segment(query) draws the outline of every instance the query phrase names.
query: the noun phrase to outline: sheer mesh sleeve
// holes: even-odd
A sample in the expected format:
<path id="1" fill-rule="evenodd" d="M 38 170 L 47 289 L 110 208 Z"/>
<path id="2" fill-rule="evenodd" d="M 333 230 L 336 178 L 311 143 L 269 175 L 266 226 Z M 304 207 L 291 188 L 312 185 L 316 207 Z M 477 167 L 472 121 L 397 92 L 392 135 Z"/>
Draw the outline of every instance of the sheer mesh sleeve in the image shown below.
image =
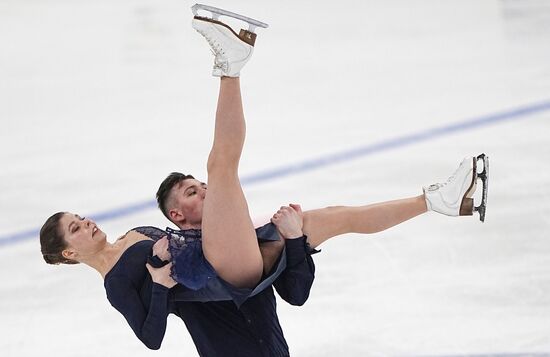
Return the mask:
<path id="1" fill-rule="evenodd" d="M 163 237 L 168 235 L 169 234 L 165 231 L 156 227 L 150 226 L 143 226 L 135 228 L 134 228 L 130 231 L 135 231 L 148 237 L 154 240 L 155 241 L 157 241 Z"/>
<path id="2" fill-rule="evenodd" d="M 173 264 L 172 269 L 172 278 L 178 282 L 193 290 L 197 290 L 203 288 L 208 284 L 209 280 L 217 277 L 215 270 L 206 259 L 203 253 L 202 247 L 201 230 L 191 230 L 179 231 L 167 228 L 169 244 L 169 250 Z"/>

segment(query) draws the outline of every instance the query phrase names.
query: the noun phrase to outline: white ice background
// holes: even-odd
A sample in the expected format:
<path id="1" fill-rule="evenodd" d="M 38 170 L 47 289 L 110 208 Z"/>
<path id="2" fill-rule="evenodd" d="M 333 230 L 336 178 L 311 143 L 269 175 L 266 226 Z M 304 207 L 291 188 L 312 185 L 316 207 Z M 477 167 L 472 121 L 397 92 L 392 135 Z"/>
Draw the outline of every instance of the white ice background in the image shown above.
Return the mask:
<path id="1" fill-rule="evenodd" d="M 245 178 L 282 167 L 285 174 L 244 186 L 253 218 L 260 221 L 288 202 L 301 203 L 305 209 L 341 204 L 358 205 L 420 194 L 422 186 L 446 179 L 464 156 L 486 152 L 491 158 L 491 178 L 486 223 L 475 218 L 450 218 L 431 213 L 373 236 L 348 235 L 326 243 L 316 257 L 317 277 L 308 303 L 298 308 L 279 301 L 279 316 L 293 356 L 419 356 L 550 353 L 550 0 L 521 0 L 215 1 L 211 4 L 269 22 L 270 29 L 259 29 L 255 54 L 241 74 L 248 133 L 240 174 Z M 88 216 L 151 201 L 160 181 L 171 171 L 184 171 L 205 179 L 205 162 L 211 143 L 218 81 L 210 76 L 212 57 L 205 41 L 191 29 L 191 0 L 0 0 L 0 238 L 0 356 L 193 356 L 197 353 L 182 321 L 172 315 L 161 351 L 151 352 L 136 338 L 121 315 L 108 304 L 99 274 L 84 266 L 48 266 L 41 259 L 37 235 L 19 233 L 37 229 L 50 214 L 65 209 Z M 99 223 L 112 240 L 136 225 L 168 225 L 158 210 L 152 208 Z M 399 138 L 487 117 L 498 119 L 404 144 Z M 396 139 L 402 144 L 349 158 L 350 151 Z M 327 165 L 290 172 L 287 167 L 325 158 Z M 334 155 L 344 152 L 347 159 L 335 162 Z"/>

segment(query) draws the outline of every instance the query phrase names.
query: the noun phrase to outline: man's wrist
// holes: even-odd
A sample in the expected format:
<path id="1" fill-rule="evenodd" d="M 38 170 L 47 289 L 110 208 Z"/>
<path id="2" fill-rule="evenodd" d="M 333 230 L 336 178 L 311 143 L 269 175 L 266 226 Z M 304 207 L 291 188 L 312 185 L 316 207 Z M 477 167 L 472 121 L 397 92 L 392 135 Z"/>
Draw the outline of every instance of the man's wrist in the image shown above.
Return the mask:
<path id="1" fill-rule="evenodd" d="M 304 237 L 304 233 L 301 231 L 290 234 L 286 237 L 283 238 L 290 240 L 297 239 Z"/>

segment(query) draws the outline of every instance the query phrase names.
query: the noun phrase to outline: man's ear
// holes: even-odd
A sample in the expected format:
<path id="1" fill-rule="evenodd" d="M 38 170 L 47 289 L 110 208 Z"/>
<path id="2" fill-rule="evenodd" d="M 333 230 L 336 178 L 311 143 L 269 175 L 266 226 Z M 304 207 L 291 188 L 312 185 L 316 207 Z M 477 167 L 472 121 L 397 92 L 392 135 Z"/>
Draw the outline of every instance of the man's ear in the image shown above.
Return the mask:
<path id="1" fill-rule="evenodd" d="M 185 218 L 181 211 L 175 209 L 171 209 L 168 213 L 169 213 L 170 220 L 177 225 L 179 224 L 177 223 L 183 223 L 185 220 Z"/>

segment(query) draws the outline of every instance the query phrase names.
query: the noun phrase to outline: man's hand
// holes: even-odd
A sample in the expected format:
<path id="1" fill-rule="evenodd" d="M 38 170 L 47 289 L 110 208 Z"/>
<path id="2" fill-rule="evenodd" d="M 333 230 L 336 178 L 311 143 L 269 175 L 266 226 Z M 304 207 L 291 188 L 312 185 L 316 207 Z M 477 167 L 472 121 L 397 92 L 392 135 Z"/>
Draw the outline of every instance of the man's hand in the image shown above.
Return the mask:
<path id="1" fill-rule="evenodd" d="M 295 204 L 291 204 L 288 206 L 283 206 L 275 213 L 271 219 L 271 222 L 275 224 L 277 227 L 281 236 L 286 239 L 292 239 L 299 238 L 303 236 L 303 214 L 300 205 Z"/>

